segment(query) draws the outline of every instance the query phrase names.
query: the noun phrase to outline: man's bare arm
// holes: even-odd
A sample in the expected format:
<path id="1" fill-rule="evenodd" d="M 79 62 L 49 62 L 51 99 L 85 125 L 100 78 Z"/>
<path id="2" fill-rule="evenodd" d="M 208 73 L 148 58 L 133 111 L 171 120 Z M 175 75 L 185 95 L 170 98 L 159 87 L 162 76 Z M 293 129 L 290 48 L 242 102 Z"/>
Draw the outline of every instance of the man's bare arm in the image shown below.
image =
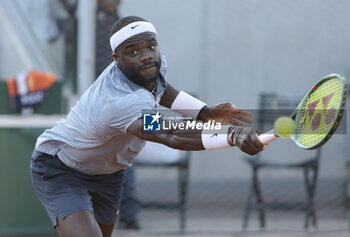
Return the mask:
<path id="1" fill-rule="evenodd" d="M 128 133 L 130 133 L 141 139 L 154 142 L 161 143 L 165 145 L 175 149 L 188 150 L 203 150 L 205 149 L 202 143 L 201 138 L 201 132 L 185 133 L 176 133 L 176 130 L 169 133 L 149 132 L 143 132 L 142 129 L 143 124 L 142 117 L 130 125 L 128 129 Z"/>
<path id="2" fill-rule="evenodd" d="M 252 114 L 242 109 L 240 109 L 233 105 L 229 103 L 222 103 L 215 106 L 204 106 L 199 112 L 198 117 L 193 119 L 201 120 L 205 122 L 209 120 L 214 120 L 223 124 L 227 124 L 231 123 L 237 126 L 244 126 L 240 121 L 248 123 L 252 123 L 252 120 L 248 117 Z M 161 99 L 160 104 L 167 108 L 171 108 L 173 103 L 175 99 L 179 94 L 179 90 L 175 89 L 169 82 L 167 87 Z"/>
<path id="3" fill-rule="evenodd" d="M 167 133 L 147 132 L 142 131 L 143 122 L 141 118 L 130 125 L 127 132 L 136 136 L 141 139 L 155 142 L 160 143 L 175 149 L 186 150 L 191 150 L 220 149 L 230 147 L 235 145 L 244 152 L 250 155 L 253 155 L 265 149 L 265 145 L 258 139 L 256 130 L 252 128 L 248 127 L 244 127 L 238 130 L 231 126 L 228 127 L 227 134 L 217 134 L 213 136 L 202 135 L 202 131 L 197 131 L 189 132 L 185 133 L 180 131 L 171 131 Z M 234 140 L 231 138 L 236 138 Z M 234 132 L 237 131 L 237 134 Z"/>

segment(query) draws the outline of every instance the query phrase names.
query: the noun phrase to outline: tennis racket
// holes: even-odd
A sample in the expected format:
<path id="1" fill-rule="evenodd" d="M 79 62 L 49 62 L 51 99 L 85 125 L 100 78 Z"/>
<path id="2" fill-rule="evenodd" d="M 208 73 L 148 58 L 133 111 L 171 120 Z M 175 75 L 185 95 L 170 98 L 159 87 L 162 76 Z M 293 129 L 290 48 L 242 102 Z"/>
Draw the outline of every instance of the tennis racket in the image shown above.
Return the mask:
<path id="1" fill-rule="evenodd" d="M 290 137 L 298 146 L 304 149 L 315 149 L 326 143 L 336 130 L 341 120 L 346 102 L 347 88 L 346 79 L 338 74 L 331 74 L 321 79 L 316 85 L 315 84 L 305 96 L 297 107 L 290 116 L 295 122 L 295 133 Z M 273 129 L 263 134 L 259 135 L 259 139 L 262 143 L 267 144 L 278 138 L 278 133 Z"/>

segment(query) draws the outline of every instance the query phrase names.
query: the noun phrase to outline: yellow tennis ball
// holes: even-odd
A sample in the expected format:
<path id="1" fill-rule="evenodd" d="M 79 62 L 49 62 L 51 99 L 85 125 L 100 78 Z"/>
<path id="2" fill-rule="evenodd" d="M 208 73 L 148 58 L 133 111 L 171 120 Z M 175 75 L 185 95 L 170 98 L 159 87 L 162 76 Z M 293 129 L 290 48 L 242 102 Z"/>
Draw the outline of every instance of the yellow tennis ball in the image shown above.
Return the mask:
<path id="1" fill-rule="evenodd" d="M 274 128 L 278 135 L 278 136 L 283 137 L 290 137 L 295 131 L 295 125 L 294 120 L 288 117 L 279 117 L 274 123 Z"/>

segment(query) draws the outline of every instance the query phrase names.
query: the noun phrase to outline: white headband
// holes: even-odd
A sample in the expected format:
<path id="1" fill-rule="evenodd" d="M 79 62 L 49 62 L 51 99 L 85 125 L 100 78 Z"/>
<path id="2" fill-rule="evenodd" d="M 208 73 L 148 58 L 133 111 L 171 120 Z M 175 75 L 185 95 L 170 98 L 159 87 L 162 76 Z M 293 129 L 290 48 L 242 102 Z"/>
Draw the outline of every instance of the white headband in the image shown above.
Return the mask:
<path id="1" fill-rule="evenodd" d="M 125 26 L 113 34 L 110 39 L 110 45 L 113 52 L 114 52 L 117 47 L 126 40 L 130 38 L 135 35 L 146 32 L 151 32 L 157 34 L 155 27 L 151 23 L 144 21 L 136 21 L 138 22 L 133 22 Z"/>

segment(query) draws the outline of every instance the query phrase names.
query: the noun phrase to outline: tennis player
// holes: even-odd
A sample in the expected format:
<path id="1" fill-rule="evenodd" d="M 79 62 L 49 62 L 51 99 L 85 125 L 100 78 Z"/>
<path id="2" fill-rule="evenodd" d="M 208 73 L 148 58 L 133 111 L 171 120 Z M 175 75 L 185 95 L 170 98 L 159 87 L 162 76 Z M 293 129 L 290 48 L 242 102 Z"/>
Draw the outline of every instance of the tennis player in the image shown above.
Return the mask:
<path id="1" fill-rule="evenodd" d="M 238 146 L 243 152 L 253 155 L 266 148 L 257 138 L 257 133 L 253 128 L 241 126 L 240 120 L 250 123 L 249 113 L 228 103 L 210 107 L 185 92 L 177 90 L 166 81 L 167 64 L 164 55 L 158 48 L 156 28 L 141 17 L 130 16 L 118 20 L 112 28 L 110 42 L 114 60 L 82 96 L 66 117 L 50 129 L 46 130 L 37 140 L 31 163 L 31 175 L 34 188 L 39 199 L 45 208 L 59 236 L 111 236 L 118 214 L 121 196 L 124 170 L 132 164 L 135 157 L 145 144 L 145 140 L 161 143 L 173 148 L 185 150 L 209 150 L 227 148 Z M 215 120 L 223 123 L 224 132 L 211 134 L 206 132 L 188 133 L 179 133 L 172 131 L 167 133 L 143 132 L 142 110 L 155 110 L 160 105 L 182 113 L 186 116 L 202 121 Z"/>

